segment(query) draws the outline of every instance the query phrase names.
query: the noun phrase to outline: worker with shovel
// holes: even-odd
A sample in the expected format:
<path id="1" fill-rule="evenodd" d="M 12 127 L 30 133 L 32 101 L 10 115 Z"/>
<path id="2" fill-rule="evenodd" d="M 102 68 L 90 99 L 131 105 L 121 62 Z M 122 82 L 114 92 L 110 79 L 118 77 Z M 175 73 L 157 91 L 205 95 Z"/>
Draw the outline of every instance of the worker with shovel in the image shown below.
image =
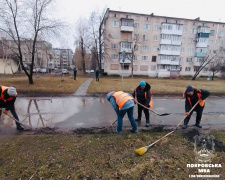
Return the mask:
<path id="1" fill-rule="evenodd" d="M 187 117 L 185 118 L 184 123 L 182 127 L 184 129 L 186 129 L 189 121 L 194 110 L 195 111 L 196 111 L 197 116 L 196 117 L 196 121 L 195 126 L 199 128 L 202 128 L 202 126 L 200 126 L 201 118 L 202 118 L 202 114 L 204 107 L 205 103 L 204 99 L 205 100 L 210 94 L 211 93 L 206 90 L 194 88 L 192 86 L 188 85 L 186 88 L 185 92 L 183 94 L 183 98 L 186 98 L 185 105 L 185 109 Z M 199 102 L 197 106 L 194 108 L 192 112 L 188 113 L 194 104 L 198 103 L 196 102 Z"/>
<path id="2" fill-rule="evenodd" d="M 4 114 L 8 114 L 9 109 L 11 113 L 16 120 L 19 121 L 19 119 L 17 113 L 16 113 L 14 104 L 16 100 L 17 94 L 16 89 L 13 87 L 0 86 L 0 108 L 6 108 L 5 109 L 3 112 Z M 24 128 L 19 124 L 21 123 L 16 122 L 17 130 L 24 130 Z M 0 118 L 1 116 L 2 110 L 0 109 Z"/>
<path id="3" fill-rule="evenodd" d="M 150 91 L 151 87 L 149 84 L 144 81 L 140 81 L 139 86 L 134 90 L 133 95 L 133 96 L 137 102 L 143 105 L 144 106 L 142 106 L 138 104 L 138 118 L 134 120 L 139 121 L 141 121 L 142 112 L 143 110 L 145 115 L 146 121 L 146 127 L 149 127 L 150 122 L 149 118 L 150 120 L 149 110 L 146 108 L 152 107 L 152 98 L 151 100 L 152 95 Z"/>
<path id="4" fill-rule="evenodd" d="M 129 119 L 131 124 L 132 128 L 131 132 L 136 133 L 137 133 L 137 128 L 136 123 L 133 116 L 134 101 L 133 97 L 129 94 L 121 91 L 115 92 L 116 91 L 112 91 L 107 94 L 107 100 L 110 102 L 117 114 L 117 128 L 116 132 L 119 133 L 123 132 L 122 131 L 123 118 L 126 113 L 127 113 Z"/>

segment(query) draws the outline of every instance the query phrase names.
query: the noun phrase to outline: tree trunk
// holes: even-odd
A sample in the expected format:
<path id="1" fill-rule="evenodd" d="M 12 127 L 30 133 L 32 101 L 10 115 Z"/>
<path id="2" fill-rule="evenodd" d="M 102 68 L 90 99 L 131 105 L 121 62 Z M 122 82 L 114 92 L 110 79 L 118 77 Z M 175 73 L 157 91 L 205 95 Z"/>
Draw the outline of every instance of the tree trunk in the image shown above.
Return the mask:
<path id="1" fill-rule="evenodd" d="M 29 84 L 34 84 L 33 81 L 32 75 L 30 75 L 28 76 L 29 82 Z"/>
<path id="2" fill-rule="evenodd" d="M 215 72 L 213 70 L 212 80 L 214 80 Z"/>

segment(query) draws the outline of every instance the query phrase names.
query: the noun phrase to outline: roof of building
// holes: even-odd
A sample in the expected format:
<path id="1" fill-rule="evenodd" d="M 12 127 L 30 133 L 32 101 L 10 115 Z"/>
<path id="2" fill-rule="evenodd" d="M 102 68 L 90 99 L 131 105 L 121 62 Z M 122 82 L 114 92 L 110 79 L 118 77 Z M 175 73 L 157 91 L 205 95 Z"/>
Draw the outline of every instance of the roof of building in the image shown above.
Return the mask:
<path id="1" fill-rule="evenodd" d="M 214 23 L 221 24 L 225 24 L 225 22 L 208 21 L 204 20 L 200 20 L 200 17 L 193 19 L 184 18 L 174 17 L 162 16 L 154 15 L 154 13 L 149 14 L 145 14 L 139 13 L 129 12 L 121 11 L 111 10 L 108 8 L 107 10 L 111 12 L 122 13 L 126 13 L 128 14 L 139 15 L 153 17 L 163 18 L 176 19 L 182 20 L 197 21 L 201 22 Z"/>

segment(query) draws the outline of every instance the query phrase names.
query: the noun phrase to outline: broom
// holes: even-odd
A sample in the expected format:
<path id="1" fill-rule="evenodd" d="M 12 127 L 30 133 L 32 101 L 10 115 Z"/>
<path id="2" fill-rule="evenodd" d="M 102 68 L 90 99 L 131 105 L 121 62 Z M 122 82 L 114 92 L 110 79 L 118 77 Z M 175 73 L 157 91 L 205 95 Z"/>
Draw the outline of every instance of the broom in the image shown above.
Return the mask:
<path id="1" fill-rule="evenodd" d="M 148 149 L 155 144 L 166 137 L 175 132 L 179 126 L 185 119 L 188 115 L 184 115 L 186 116 L 180 121 L 176 127 L 176 129 L 170 132 L 161 138 L 151 144 L 147 146 L 145 146 L 135 150 L 135 153 L 139 155 L 143 155 L 146 151 L 147 152 Z M 190 113 L 192 112 L 195 107 L 196 107 L 199 102 L 199 100 L 192 108 L 189 112 Z"/>

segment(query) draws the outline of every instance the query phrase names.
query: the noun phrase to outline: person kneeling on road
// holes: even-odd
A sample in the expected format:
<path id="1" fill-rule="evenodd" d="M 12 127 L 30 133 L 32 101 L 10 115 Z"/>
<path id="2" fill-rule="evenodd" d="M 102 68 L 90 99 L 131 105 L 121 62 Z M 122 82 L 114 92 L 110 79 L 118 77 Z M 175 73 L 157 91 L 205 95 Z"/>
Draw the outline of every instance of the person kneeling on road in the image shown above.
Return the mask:
<path id="1" fill-rule="evenodd" d="M 10 111 L 11 113 L 15 119 L 19 121 L 19 119 L 17 113 L 16 113 L 14 104 L 16 100 L 17 94 L 16 89 L 13 87 L 0 86 L 0 108 L 5 108 L 5 110 L 3 112 L 5 114 L 7 114 L 10 109 Z M 17 130 L 24 130 L 24 128 L 17 122 L 16 121 Z M 1 118 L 2 111 L 0 109 L 0 116 Z"/>
<path id="2" fill-rule="evenodd" d="M 202 128 L 202 126 L 200 126 L 201 119 L 202 117 L 202 113 L 205 105 L 205 101 L 204 101 L 210 94 L 211 93 L 206 90 L 194 88 L 192 86 L 188 85 L 186 88 L 185 93 L 184 91 L 183 97 L 186 98 L 185 105 L 185 109 L 187 117 L 185 118 L 184 123 L 182 127 L 184 129 L 186 129 L 189 121 L 194 110 L 197 114 L 196 118 L 196 122 L 195 126 L 199 128 Z M 199 102 L 197 106 L 196 106 L 192 112 L 188 113 L 191 109 L 199 100 Z"/>
<path id="3" fill-rule="evenodd" d="M 131 132 L 136 133 L 137 133 L 137 128 L 136 123 L 133 116 L 134 100 L 132 96 L 130 94 L 122 92 L 123 91 L 114 92 L 116 91 L 112 91 L 107 94 L 107 100 L 110 102 L 117 114 L 117 128 L 116 132 L 119 133 L 121 133 L 122 132 L 123 118 L 126 113 L 127 113 L 129 119 L 131 124 L 132 128 Z"/>

